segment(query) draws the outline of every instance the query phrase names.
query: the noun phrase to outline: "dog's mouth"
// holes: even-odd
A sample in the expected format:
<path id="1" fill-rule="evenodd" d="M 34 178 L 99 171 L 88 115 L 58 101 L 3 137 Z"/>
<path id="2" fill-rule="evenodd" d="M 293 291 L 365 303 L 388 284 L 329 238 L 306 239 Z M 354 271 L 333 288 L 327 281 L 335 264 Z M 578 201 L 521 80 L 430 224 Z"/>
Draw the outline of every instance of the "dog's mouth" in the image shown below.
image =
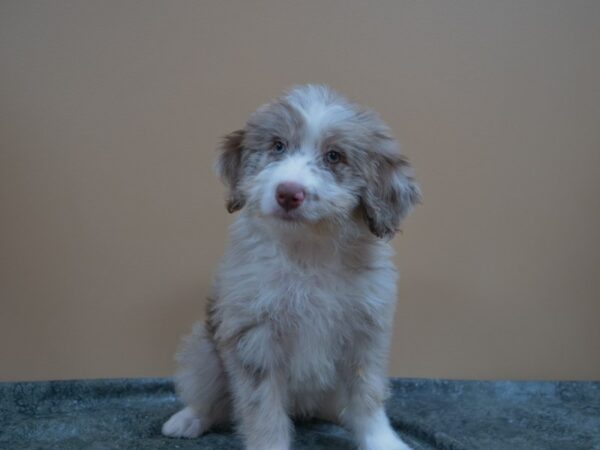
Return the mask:
<path id="1" fill-rule="evenodd" d="M 286 211 L 283 209 L 278 209 L 273 215 L 273 217 L 284 222 L 295 223 L 299 223 L 307 221 L 303 216 L 298 210 L 294 210 Z"/>

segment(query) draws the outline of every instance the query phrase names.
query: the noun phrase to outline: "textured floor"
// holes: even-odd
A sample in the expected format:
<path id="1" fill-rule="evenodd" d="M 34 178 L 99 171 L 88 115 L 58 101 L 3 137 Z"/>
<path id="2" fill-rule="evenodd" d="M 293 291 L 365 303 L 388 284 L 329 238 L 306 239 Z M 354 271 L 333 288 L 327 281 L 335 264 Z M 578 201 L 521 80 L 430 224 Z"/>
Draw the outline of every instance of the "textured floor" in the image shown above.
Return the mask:
<path id="1" fill-rule="evenodd" d="M 393 395 L 387 406 L 393 424 L 405 440 L 415 449 L 554 450 L 600 450 L 600 383 L 582 382 L 486 382 L 400 379 L 392 381 Z M 88 380 L 27 383 L 0 383 L 0 449 L 174 449 L 243 450 L 238 438 L 229 430 L 215 431 L 195 440 L 171 439 L 161 437 L 160 428 L 163 421 L 178 408 L 170 379 L 129 379 L 125 380 Z M 355 449 L 348 434 L 338 427 L 323 423 L 297 423 L 294 450 Z"/>

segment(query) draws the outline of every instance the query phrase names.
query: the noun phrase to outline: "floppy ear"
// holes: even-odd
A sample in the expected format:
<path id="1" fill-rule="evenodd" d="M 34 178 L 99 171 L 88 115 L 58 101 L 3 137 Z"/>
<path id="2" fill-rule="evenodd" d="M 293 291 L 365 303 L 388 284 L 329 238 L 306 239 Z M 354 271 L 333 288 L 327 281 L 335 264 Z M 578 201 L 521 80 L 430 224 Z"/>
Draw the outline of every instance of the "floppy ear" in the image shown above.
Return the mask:
<path id="1" fill-rule="evenodd" d="M 220 147 L 220 153 L 216 165 L 217 172 L 226 186 L 230 189 L 226 205 L 229 214 L 239 210 L 244 206 L 246 200 L 243 194 L 239 189 L 239 185 L 242 173 L 242 160 L 243 142 L 245 130 L 237 130 L 225 136 Z"/>
<path id="2" fill-rule="evenodd" d="M 367 184 L 362 196 L 363 214 L 371 232 L 378 237 L 391 239 L 399 229 L 400 223 L 420 200 L 421 196 L 419 188 L 412 176 L 411 166 L 406 158 L 398 154 L 389 154 L 385 155 L 377 154 L 371 162 L 367 179 Z"/>

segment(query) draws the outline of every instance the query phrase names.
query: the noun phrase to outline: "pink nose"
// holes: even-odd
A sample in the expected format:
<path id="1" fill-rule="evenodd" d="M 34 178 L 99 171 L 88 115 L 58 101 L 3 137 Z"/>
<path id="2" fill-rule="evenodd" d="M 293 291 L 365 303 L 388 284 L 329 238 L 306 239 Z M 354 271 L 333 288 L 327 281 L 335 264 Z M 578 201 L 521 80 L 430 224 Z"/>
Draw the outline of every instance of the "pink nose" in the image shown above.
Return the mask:
<path id="1" fill-rule="evenodd" d="M 303 187 L 297 183 L 289 182 L 279 183 L 276 189 L 276 198 L 278 203 L 285 211 L 289 211 L 298 207 L 304 202 L 305 194 Z"/>

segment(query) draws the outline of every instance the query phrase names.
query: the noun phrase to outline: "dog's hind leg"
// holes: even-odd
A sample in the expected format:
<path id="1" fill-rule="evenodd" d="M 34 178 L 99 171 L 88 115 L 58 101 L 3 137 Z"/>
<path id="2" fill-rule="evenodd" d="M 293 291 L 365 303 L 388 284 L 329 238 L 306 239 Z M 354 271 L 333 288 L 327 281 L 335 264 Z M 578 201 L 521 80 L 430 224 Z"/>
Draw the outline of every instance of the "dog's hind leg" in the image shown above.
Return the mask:
<path id="1" fill-rule="evenodd" d="M 227 384 L 227 380 L 222 363 L 214 343 L 203 324 L 199 323 L 194 326 L 191 335 L 185 338 L 181 349 L 177 356 L 179 368 L 175 378 L 176 387 L 180 400 L 188 405 L 165 422 L 162 428 L 162 433 L 167 436 L 192 438 L 199 436 L 213 426 L 230 421 L 231 415 L 231 402 Z"/>

